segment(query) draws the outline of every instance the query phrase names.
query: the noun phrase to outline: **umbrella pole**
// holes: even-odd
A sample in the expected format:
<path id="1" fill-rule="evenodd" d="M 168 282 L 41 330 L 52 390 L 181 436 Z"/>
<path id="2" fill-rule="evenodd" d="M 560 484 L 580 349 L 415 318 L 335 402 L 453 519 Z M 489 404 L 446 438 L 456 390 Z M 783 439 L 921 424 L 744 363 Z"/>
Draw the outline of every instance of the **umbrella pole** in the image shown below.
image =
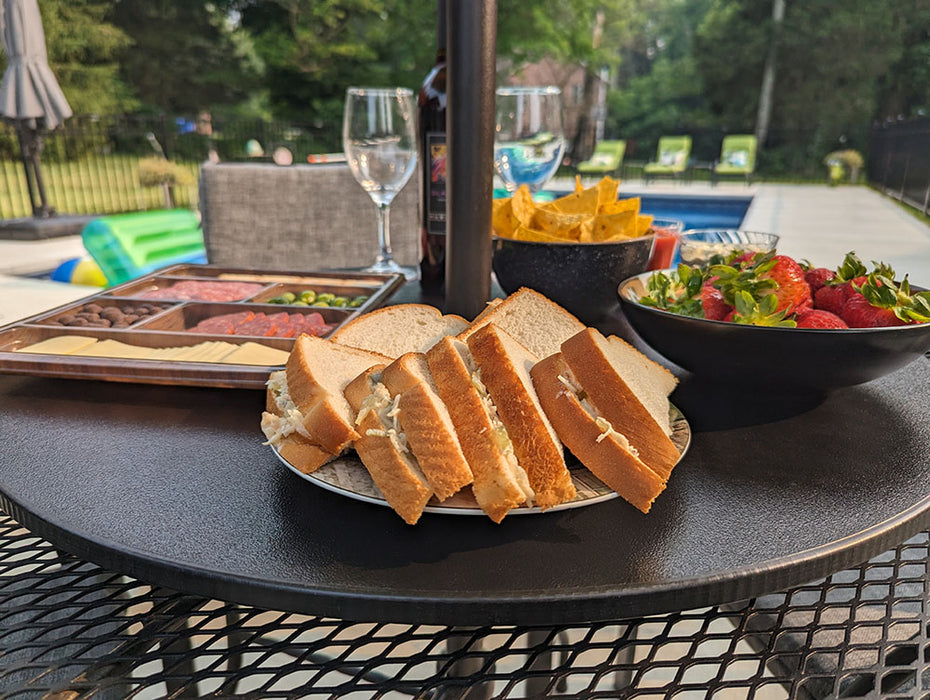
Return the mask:
<path id="1" fill-rule="evenodd" d="M 33 186 L 33 178 L 31 166 L 32 161 L 31 156 L 31 148 L 25 133 L 25 128 L 21 125 L 17 125 L 16 131 L 21 151 L 21 157 L 26 178 L 27 189 L 32 210 L 34 216 L 39 216 L 39 211 L 35 201 Z"/>
<path id="2" fill-rule="evenodd" d="M 40 201 L 38 216 L 45 218 L 52 216 L 55 212 L 53 208 L 49 206 L 46 192 L 41 172 L 41 168 L 40 159 L 44 144 L 42 135 L 36 130 L 32 130 L 33 142 L 33 147 L 31 153 L 31 157 L 33 168 L 33 172 Z"/>

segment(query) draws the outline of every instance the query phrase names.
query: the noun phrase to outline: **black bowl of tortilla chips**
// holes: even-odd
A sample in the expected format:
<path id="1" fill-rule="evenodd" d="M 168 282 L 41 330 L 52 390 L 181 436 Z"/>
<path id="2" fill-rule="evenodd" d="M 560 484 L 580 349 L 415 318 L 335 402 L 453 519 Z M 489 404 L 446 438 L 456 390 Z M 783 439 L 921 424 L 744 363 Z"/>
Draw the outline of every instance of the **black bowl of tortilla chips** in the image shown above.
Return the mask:
<path id="1" fill-rule="evenodd" d="M 641 214 L 639 198 L 617 200 L 618 181 L 605 177 L 595 187 L 584 188 L 577 186 L 575 192 L 550 202 L 534 202 L 527 188 L 519 188 L 512 198 L 494 200 L 493 270 L 502 289 L 509 294 L 523 287 L 532 288 L 564 307 L 586 323 L 592 323 L 618 306 L 616 291 L 619 282 L 646 270 L 655 238 L 650 229 L 653 217 Z"/>

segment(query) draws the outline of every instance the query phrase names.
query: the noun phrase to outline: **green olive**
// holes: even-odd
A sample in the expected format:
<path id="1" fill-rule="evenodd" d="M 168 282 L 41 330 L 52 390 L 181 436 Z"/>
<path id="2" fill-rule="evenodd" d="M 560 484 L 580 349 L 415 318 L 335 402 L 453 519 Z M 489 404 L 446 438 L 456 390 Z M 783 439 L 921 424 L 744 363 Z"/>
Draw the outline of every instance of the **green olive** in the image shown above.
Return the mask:
<path id="1" fill-rule="evenodd" d="M 324 302 L 330 304 L 336 297 L 336 295 L 332 293 L 326 292 L 318 294 L 316 298 L 318 302 Z"/>
<path id="2" fill-rule="evenodd" d="M 288 303 L 286 299 L 282 296 L 277 296 L 267 300 L 267 303 L 276 304 L 284 304 Z"/>
<path id="3" fill-rule="evenodd" d="M 312 304 L 317 298 L 316 292 L 313 290 L 305 290 L 301 292 L 300 299 L 308 304 Z"/>
<path id="4" fill-rule="evenodd" d="M 359 295 L 354 298 L 349 302 L 348 307 L 353 308 L 358 307 L 362 305 L 368 300 L 368 296 L 364 295 Z"/>
<path id="5" fill-rule="evenodd" d="M 310 305 L 310 306 L 323 308 L 321 307 L 329 307 L 330 305 L 327 301 L 322 301 L 318 299 L 317 301 Z"/>
<path id="6" fill-rule="evenodd" d="M 296 306 L 303 306 L 305 307 L 310 305 L 306 302 L 301 300 L 297 300 L 293 302 L 292 301 L 291 305 Z"/>
<path id="7" fill-rule="evenodd" d="M 347 307 L 350 301 L 347 297 L 342 296 L 338 296 L 333 299 L 331 306 L 336 307 Z"/>

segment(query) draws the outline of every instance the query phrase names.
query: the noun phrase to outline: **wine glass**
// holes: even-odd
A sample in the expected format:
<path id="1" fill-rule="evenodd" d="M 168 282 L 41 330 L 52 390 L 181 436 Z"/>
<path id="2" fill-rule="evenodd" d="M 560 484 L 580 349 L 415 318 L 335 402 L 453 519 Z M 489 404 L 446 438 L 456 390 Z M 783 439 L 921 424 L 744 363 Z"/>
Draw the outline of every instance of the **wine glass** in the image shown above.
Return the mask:
<path id="1" fill-rule="evenodd" d="M 411 90 L 403 88 L 352 88 L 347 89 L 343 127 L 343 149 L 353 176 L 377 205 L 379 249 L 374 263 L 362 271 L 378 273 L 403 273 L 407 279 L 415 279 L 417 274 L 415 267 L 403 268 L 393 259 L 390 240 L 390 205 L 395 196 L 406 184 L 415 170 L 416 158 L 415 101 Z"/>
<path id="2" fill-rule="evenodd" d="M 562 126 L 562 109 L 561 92 L 557 87 L 545 86 L 541 87 L 503 87 L 496 90 L 496 116 L 494 158 L 495 170 L 509 192 L 513 192 L 524 183 L 534 193 L 540 190 L 554 174 L 561 163 L 565 148 Z"/>

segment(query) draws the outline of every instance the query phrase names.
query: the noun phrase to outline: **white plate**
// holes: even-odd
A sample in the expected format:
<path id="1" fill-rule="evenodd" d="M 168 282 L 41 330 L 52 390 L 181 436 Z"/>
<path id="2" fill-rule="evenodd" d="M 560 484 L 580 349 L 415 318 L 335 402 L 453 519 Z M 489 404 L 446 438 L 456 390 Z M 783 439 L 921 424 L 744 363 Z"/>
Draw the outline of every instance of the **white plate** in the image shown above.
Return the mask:
<path id="1" fill-rule="evenodd" d="M 302 473 L 282 457 L 276 448 L 272 446 L 276 456 L 296 475 L 326 490 L 354 499 L 386 507 L 390 507 L 355 453 L 340 457 L 324 465 L 311 474 Z M 580 464 L 574 462 L 568 466 L 577 494 L 573 500 L 548 508 L 546 513 L 588 506 L 615 498 L 619 495 L 604 484 Z M 463 490 L 440 503 L 434 497 L 425 508 L 423 512 L 461 515 L 486 515 L 477 505 L 470 489 Z M 670 404 L 669 416 L 673 432 L 670 438 L 680 453 L 679 462 L 690 446 L 691 436 L 690 426 L 678 408 Z M 535 514 L 544 512 L 538 507 L 521 506 L 509 511 L 508 515 Z"/>

